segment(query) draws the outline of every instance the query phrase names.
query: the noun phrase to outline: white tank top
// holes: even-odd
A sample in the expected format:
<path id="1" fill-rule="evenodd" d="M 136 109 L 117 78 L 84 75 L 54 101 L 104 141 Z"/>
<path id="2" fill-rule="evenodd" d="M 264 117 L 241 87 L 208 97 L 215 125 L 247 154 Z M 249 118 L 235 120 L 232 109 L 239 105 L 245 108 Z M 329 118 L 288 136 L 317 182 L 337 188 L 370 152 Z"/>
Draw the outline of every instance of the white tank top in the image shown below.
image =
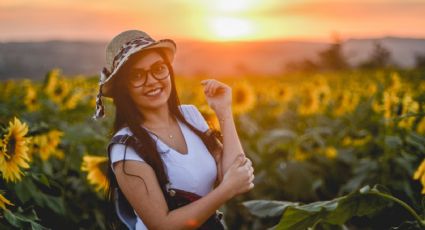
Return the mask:
<path id="1" fill-rule="evenodd" d="M 204 144 L 201 139 L 184 124 L 177 119 L 178 124 L 183 134 L 188 150 L 188 154 L 183 154 L 168 146 L 153 134 L 148 132 L 156 143 L 157 148 L 161 157 L 164 162 L 172 188 L 182 189 L 188 191 L 204 196 L 212 190 L 217 176 L 217 170 L 215 161 Z M 178 106 L 180 110 L 187 121 L 202 132 L 207 131 L 209 127 L 205 120 L 195 105 L 187 104 Z M 111 164 L 124 159 L 124 155 L 125 145 L 121 144 L 114 144 L 111 149 Z M 134 149 L 127 145 L 125 160 L 134 160 L 144 162 L 144 160 L 138 156 Z M 132 134 L 127 126 L 118 131 L 115 135 Z M 138 230 L 143 229 L 147 229 L 142 220 L 138 217 L 136 228 Z"/>

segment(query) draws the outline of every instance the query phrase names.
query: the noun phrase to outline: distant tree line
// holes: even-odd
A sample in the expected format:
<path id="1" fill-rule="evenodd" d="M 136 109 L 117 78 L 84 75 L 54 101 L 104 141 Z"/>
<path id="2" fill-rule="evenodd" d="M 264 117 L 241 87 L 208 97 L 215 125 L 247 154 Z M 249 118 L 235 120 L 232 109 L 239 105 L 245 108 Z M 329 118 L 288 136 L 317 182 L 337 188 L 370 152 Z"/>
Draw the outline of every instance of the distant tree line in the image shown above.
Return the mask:
<path id="1" fill-rule="evenodd" d="M 373 49 L 369 57 L 365 60 L 354 66 L 350 65 L 347 60 L 347 58 L 344 54 L 342 48 L 343 45 L 340 39 L 336 38 L 333 43 L 330 44 L 328 48 L 318 53 L 318 60 L 316 61 L 309 59 L 304 59 L 300 61 L 292 62 L 286 64 L 285 69 L 288 72 L 306 72 L 329 71 L 337 70 L 358 69 L 373 69 L 392 68 L 396 68 L 399 66 L 392 59 L 390 50 L 385 47 L 379 41 L 375 41 L 373 45 Z M 416 69 L 425 70 L 425 53 L 417 53 L 415 56 L 415 63 L 414 68 Z"/>

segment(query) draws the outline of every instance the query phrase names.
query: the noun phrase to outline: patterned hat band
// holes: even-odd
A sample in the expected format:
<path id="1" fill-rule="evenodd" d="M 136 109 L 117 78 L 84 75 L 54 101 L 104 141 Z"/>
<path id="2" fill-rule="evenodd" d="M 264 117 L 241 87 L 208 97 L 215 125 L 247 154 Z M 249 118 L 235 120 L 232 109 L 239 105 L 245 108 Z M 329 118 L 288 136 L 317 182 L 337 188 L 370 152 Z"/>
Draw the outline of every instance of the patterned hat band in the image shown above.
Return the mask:
<path id="1" fill-rule="evenodd" d="M 147 37 L 139 37 L 128 42 L 123 45 L 120 50 L 114 58 L 113 63 L 111 70 L 113 73 L 113 71 L 122 60 L 122 59 L 126 57 L 129 51 L 137 47 L 145 47 L 155 42 L 156 41 L 151 38 Z"/>

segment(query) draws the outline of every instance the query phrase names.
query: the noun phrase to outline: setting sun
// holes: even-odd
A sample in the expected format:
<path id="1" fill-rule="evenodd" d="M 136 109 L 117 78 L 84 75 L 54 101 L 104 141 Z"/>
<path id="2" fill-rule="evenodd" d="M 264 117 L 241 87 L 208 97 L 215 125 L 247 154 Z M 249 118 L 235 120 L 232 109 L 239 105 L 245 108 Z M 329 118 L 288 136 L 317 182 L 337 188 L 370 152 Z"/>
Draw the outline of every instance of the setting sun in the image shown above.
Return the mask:
<path id="1" fill-rule="evenodd" d="M 245 19 L 227 18 L 221 17 L 223 18 L 215 18 L 210 21 L 210 25 L 213 35 L 219 40 L 245 40 L 254 34 L 254 29 L 252 24 L 249 20 Z"/>

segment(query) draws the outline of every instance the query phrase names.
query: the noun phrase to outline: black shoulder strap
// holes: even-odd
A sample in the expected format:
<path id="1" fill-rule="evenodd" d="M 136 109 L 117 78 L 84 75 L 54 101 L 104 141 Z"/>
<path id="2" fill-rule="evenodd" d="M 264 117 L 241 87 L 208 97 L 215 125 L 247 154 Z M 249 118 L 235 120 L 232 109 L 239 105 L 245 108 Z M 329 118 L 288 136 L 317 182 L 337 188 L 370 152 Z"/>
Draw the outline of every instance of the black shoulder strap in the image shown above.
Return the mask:
<path id="1" fill-rule="evenodd" d="M 132 206 L 130 204 L 118 186 L 113 191 L 114 203 L 115 209 L 118 217 L 122 222 L 127 227 L 131 230 L 134 230 L 137 221 L 137 217 L 133 210 Z M 123 135 L 117 135 L 112 137 L 107 147 L 108 155 L 110 159 L 110 151 L 113 144 L 122 144 L 130 146 L 136 149 L 142 144 L 133 136 L 126 134 Z"/>
<path id="2" fill-rule="evenodd" d="M 131 135 L 125 134 L 123 135 L 116 135 L 112 137 L 107 147 L 108 155 L 109 156 L 111 148 L 113 144 L 122 144 L 130 146 L 136 150 L 140 147 L 141 147 L 141 142 L 135 137 Z"/>

